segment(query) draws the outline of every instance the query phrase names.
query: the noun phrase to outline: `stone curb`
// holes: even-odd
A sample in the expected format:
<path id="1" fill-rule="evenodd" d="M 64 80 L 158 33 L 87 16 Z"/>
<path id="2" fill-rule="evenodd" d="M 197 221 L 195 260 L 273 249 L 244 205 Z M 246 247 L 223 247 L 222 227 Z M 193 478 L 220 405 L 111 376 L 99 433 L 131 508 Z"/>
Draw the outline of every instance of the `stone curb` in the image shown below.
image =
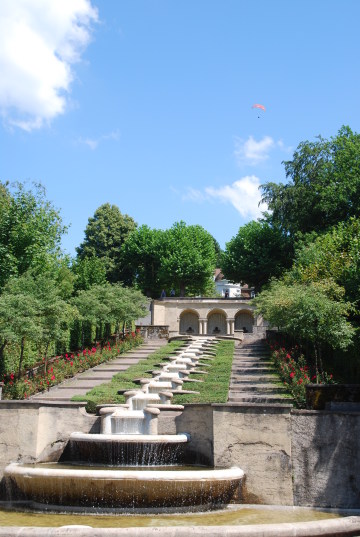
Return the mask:
<path id="1" fill-rule="evenodd" d="M 0 537 L 67 537 L 71 536 L 80 537 L 187 537 L 191 536 L 199 537 L 241 537 L 355 537 L 360 535 L 360 517 L 355 516 L 338 519 L 306 522 L 275 524 L 232 526 L 217 526 L 147 527 L 125 528 L 92 528 L 88 526 L 65 526 L 56 528 L 40 527 L 0 527 Z"/>

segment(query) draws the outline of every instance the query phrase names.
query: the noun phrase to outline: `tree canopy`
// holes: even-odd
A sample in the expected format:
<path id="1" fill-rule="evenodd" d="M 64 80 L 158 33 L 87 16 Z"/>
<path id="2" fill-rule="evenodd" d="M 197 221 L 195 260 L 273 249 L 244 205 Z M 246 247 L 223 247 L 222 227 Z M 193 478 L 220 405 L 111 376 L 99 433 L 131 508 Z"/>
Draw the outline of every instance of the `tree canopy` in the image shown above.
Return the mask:
<path id="1" fill-rule="evenodd" d="M 164 232 L 164 240 L 159 277 L 164 286 L 170 287 L 175 287 L 179 292 L 180 296 L 185 296 L 186 290 L 193 294 L 203 294 L 208 288 L 216 266 L 216 255 L 214 242 L 213 238 L 205 229 L 198 225 L 192 225 L 188 226 L 182 221 L 174 224 L 169 230 Z"/>
<path id="2" fill-rule="evenodd" d="M 297 233 L 323 232 L 339 222 L 344 221 L 353 216 L 360 216 L 360 134 L 354 133 L 349 127 L 345 126 L 339 130 L 338 135 L 327 140 L 319 136 L 315 142 L 307 141 L 300 143 L 291 160 L 284 162 L 286 176 L 290 181 L 286 184 L 269 182 L 261 186 L 263 194 L 262 200 L 268 204 L 269 211 L 268 220 L 290 236 L 295 237 Z"/>
<path id="3" fill-rule="evenodd" d="M 267 222 L 263 221 L 252 221 L 240 228 L 237 235 L 227 244 L 222 257 L 221 266 L 224 276 L 230 281 L 235 282 L 246 283 L 251 286 L 254 286 L 257 291 L 272 277 L 276 277 L 280 276 L 284 269 L 291 266 L 293 254 L 292 242 L 287 235 L 283 233 L 280 229 L 272 226 Z"/>
<path id="4" fill-rule="evenodd" d="M 158 297 L 162 288 L 169 289 L 173 288 L 180 297 L 189 294 L 203 294 L 209 291 L 216 262 L 215 246 L 213 237 L 203 228 L 197 225 L 188 226 L 183 222 L 177 222 L 170 229 L 166 230 L 151 229 L 147 226 L 142 226 L 130 234 L 123 247 L 123 262 L 133 270 L 133 281 L 147 296 Z"/>
<path id="5" fill-rule="evenodd" d="M 129 234 L 136 229 L 137 225 L 130 216 L 122 214 L 117 206 L 105 203 L 96 210 L 93 217 L 89 217 L 87 226 L 85 230 L 85 238 L 81 245 L 76 249 L 79 259 L 96 257 L 104 260 L 107 280 L 112 283 L 126 280 L 127 276 L 123 269 L 123 263 L 121 253 L 121 248 L 126 239 Z"/>
<path id="6" fill-rule="evenodd" d="M 66 229 L 62 224 L 60 214 L 46 198 L 44 188 L 40 185 L 32 185 L 32 189 L 27 190 L 23 184 L 19 183 L 12 185 L 0 183 L 0 290 L 11 276 L 21 275 L 31 268 L 33 271 L 42 272 L 60 256 L 60 240 Z"/>
<path id="7" fill-rule="evenodd" d="M 107 283 L 94 285 L 89 289 L 79 291 L 73 302 L 79 312 L 81 320 L 89 321 L 98 327 L 102 324 L 107 323 L 113 323 L 118 324 L 133 321 L 144 316 L 148 311 L 148 301 L 139 290 L 125 288 L 120 284 L 111 284 Z"/>

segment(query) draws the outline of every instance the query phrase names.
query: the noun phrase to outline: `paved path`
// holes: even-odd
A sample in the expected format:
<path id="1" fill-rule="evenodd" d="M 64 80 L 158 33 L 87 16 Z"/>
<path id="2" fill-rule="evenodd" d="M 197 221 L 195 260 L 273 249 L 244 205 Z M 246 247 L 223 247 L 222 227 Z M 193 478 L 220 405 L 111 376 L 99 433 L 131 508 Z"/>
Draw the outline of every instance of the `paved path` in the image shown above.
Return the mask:
<path id="1" fill-rule="evenodd" d="M 228 401 L 233 403 L 278 404 L 292 404 L 293 400 L 288 397 L 283 396 L 288 392 L 284 387 L 280 385 L 280 378 L 276 375 L 276 371 L 269 359 L 269 352 L 267 347 L 263 340 L 245 340 L 242 344 L 235 348 L 230 383 Z"/>
<path id="2" fill-rule="evenodd" d="M 111 381 L 112 377 L 118 373 L 127 369 L 133 364 L 137 364 L 140 360 L 144 360 L 151 354 L 167 343 L 165 339 L 147 340 L 142 345 L 107 362 L 101 364 L 76 375 L 72 378 L 66 380 L 62 383 L 56 386 L 52 387 L 47 391 L 36 394 L 29 399 L 33 401 L 54 401 L 69 402 L 74 395 L 84 395 L 95 386 Z"/>

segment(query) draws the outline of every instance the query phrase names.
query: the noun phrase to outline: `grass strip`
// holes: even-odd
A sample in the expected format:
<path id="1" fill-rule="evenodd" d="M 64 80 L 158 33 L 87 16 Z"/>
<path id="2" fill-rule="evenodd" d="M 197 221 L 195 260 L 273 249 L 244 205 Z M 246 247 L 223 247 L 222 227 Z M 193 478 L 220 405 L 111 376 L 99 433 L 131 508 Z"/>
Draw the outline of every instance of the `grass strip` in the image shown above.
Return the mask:
<path id="1" fill-rule="evenodd" d="M 234 349 L 234 341 L 227 341 L 221 340 L 216 347 L 216 355 L 214 360 L 206 362 L 211 366 L 206 368 L 207 374 L 193 374 L 190 378 L 197 378 L 205 381 L 201 383 L 184 382 L 182 389 L 187 390 L 191 390 L 201 392 L 197 394 L 185 394 L 175 395 L 171 402 L 175 404 L 198 403 L 223 403 L 227 402 Z"/>
<path id="2" fill-rule="evenodd" d="M 168 357 L 172 355 L 186 343 L 184 341 L 178 340 L 169 343 L 162 347 L 152 354 L 146 359 L 142 360 L 136 364 L 131 366 L 126 370 L 115 375 L 110 382 L 99 385 L 95 387 L 84 395 L 73 396 L 72 401 L 87 401 L 86 410 L 90 413 L 96 413 L 96 405 L 107 404 L 120 404 L 125 402 L 124 396 L 117 393 L 120 390 L 128 390 L 139 389 L 139 385 L 133 382 L 134 379 L 143 378 L 151 378 L 152 374 L 148 372 L 154 369 L 158 369 L 157 364 L 162 363 L 166 363 Z"/>

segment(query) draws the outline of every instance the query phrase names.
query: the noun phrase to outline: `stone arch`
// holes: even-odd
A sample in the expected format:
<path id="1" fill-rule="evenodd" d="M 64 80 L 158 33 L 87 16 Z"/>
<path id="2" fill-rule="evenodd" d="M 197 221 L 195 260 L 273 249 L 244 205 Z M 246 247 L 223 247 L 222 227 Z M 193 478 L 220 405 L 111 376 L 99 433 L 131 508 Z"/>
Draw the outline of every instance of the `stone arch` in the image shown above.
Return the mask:
<path id="1" fill-rule="evenodd" d="M 199 315 L 197 311 L 191 310 L 185 310 L 180 314 L 179 333 L 182 334 L 192 334 L 199 335 Z"/>
<path id="2" fill-rule="evenodd" d="M 207 319 L 207 335 L 226 335 L 227 331 L 227 321 L 226 323 L 227 315 L 223 310 L 217 309 L 209 312 Z"/>
<path id="3" fill-rule="evenodd" d="M 236 313 L 235 318 L 235 330 L 243 330 L 247 332 L 252 333 L 255 320 L 254 322 L 254 317 L 251 311 L 247 310 L 241 310 Z"/>

